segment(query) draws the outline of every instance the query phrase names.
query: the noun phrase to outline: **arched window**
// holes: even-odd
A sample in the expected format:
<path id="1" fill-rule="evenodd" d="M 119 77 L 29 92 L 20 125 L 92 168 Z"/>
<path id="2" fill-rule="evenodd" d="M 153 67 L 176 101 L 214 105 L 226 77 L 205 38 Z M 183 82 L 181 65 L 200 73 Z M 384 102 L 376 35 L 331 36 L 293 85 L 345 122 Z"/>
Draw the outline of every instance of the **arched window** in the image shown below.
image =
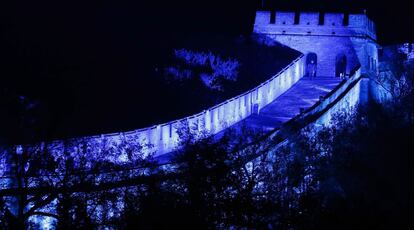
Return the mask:
<path id="1" fill-rule="evenodd" d="M 316 76 L 317 68 L 317 54 L 315 53 L 308 53 L 306 57 L 306 76 L 310 77 L 314 77 Z"/>

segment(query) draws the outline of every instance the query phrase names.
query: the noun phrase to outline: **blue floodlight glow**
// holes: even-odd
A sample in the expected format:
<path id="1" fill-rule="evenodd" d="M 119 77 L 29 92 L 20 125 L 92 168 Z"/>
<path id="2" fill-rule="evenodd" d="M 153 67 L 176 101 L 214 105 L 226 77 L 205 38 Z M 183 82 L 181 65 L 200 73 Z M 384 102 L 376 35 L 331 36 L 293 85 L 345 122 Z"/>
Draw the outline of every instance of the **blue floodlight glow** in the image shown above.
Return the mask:
<path id="1" fill-rule="evenodd" d="M 204 134 L 215 135 L 255 113 L 261 114 L 267 106 L 290 89 L 305 76 L 307 70 L 306 59 L 308 54 L 313 53 L 318 61 L 313 68 L 317 69 L 317 76 L 334 78 L 338 70 L 337 56 L 342 54 L 346 61 L 340 73 L 350 74 L 350 69 L 358 69 L 349 79 L 308 114 L 315 114 L 327 108 L 330 108 L 313 123 L 317 126 L 329 125 L 332 119 L 333 114 L 344 110 L 348 112 L 362 102 L 362 97 L 367 97 L 368 91 L 364 87 L 373 87 L 368 84 L 361 84 L 360 76 L 365 73 L 373 73 L 376 69 L 378 57 L 375 43 L 368 38 L 376 38 L 374 27 L 365 15 L 351 15 L 349 24 L 353 26 L 340 26 L 342 20 L 340 14 L 327 14 L 325 21 L 331 25 L 316 25 L 315 21 L 315 15 L 305 14 L 299 18 L 307 19 L 315 25 L 311 25 L 307 28 L 312 33 L 303 30 L 303 22 L 294 25 L 294 13 L 283 13 L 277 14 L 276 24 L 269 24 L 270 18 L 270 12 L 257 12 L 253 33 L 265 35 L 275 41 L 300 51 L 302 55 L 291 63 L 281 72 L 259 86 L 229 100 L 216 105 L 198 114 L 174 121 L 124 133 L 108 134 L 90 137 L 77 138 L 68 145 L 68 141 L 57 141 L 30 147 L 16 146 L 15 153 L 20 154 L 26 151 L 33 151 L 35 156 L 40 156 L 46 147 L 57 164 L 56 169 L 53 173 L 62 174 L 66 172 L 67 162 L 72 163 L 73 170 L 93 170 L 96 165 L 111 165 L 115 167 L 132 166 L 151 155 L 158 157 L 164 154 L 173 152 L 179 148 L 182 138 L 180 131 L 187 128 L 196 138 L 204 138 Z M 215 61 L 214 74 L 200 76 L 205 85 L 217 90 L 221 87 L 214 84 L 214 78 L 223 77 L 228 80 L 236 81 L 236 74 L 239 64 L 237 60 L 227 60 L 209 53 L 199 53 L 183 49 L 175 51 L 175 55 L 193 65 L 206 65 Z M 124 208 L 124 204 L 120 196 L 115 201 L 109 202 L 113 208 L 108 212 L 104 212 L 103 204 L 89 210 L 93 215 L 95 219 L 116 217 Z M 11 171 L 10 152 L 0 149 L 0 176 L 4 176 Z M 39 224 L 42 229 L 52 229 L 56 224 L 56 219 L 52 217 L 32 216 L 28 221 Z M 100 173 L 93 178 L 96 183 L 113 180 L 114 177 Z M 15 184 L 14 178 L 8 177 L 0 182 L 1 188 L 8 188 Z M 165 69 L 173 76 L 190 76 L 173 67 Z M 351 39 L 357 34 L 359 38 L 364 32 L 367 38 L 359 39 Z M 295 115 L 302 108 L 293 106 L 295 112 L 287 111 Z M 294 98 L 298 101 L 302 100 L 300 93 Z M 248 172 L 252 170 L 252 164 L 247 164 Z M 56 205 L 51 205 L 52 214 Z M 277 108 L 282 112 L 287 108 Z M 384 94 L 377 90 L 373 93 Z M 292 105 L 297 101 L 290 100 Z M 221 66 L 231 66 L 228 69 Z M 58 184 L 56 179 L 52 184 Z"/>

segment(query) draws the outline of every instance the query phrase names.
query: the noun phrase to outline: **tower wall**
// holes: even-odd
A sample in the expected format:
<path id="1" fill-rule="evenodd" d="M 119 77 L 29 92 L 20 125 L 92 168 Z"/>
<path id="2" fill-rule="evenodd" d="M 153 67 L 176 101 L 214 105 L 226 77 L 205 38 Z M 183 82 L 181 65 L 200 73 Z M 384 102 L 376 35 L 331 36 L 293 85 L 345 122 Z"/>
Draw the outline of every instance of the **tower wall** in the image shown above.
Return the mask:
<path id="1" fill-rule="evenodd" d="M 318 60 L 317 75 L 324 76 L 335 76 L 335 67 L 336 59 L 338 55 L 345 54 L 347 58 L 347 73 L 351 72 L 359 63 L 357 54 L 350 39 L 342 37 L 313 36 L 302 36 L 280 35 L 270 34 L 267 36 L 289 47 L 299 51 L 306 55 L 310 53 L 316 53 Z"/>
<path id="2" fill-rule="evenodd" d="M 299 17 L 299 24 L 303 26 L 317 26 L 319 23 L 319 13 L 301 13 Z"/>
<path id="3" fill-rule="evenodd" d="M 275 19 L 275 25 L 294 25 L 294 20 L 295 14 L 291 12 L 280 12 L 276 14 Z M 269 19 L 267 21 L 271 22 L 269 20 Z"/>
<path id="4" fill-rule="evenodd" d="M 347 59 L 347 65 L 346 72 L 349 73 L 361 64 L 363 74 L 364 72 L 376 72 L 378 59 L 375 29 L 374 23 L 365 15 L 350 15 L 345 25 L 345 15 L 338 13 L 327 13 L 323 15 L 322 20 L 318 12 L 313 12 L 299 13 L 299 21 L 295 21 L 295 13 L 291 12 L 276 12 L 274 24 L 271 20 L 271 13 L 263 10 L 256 13 L 256 19 L 254 27 L 254 33 L 265 35 L 282 44 L 297 50 L 306 55 L 311 52 L 317 54 L 318 60 L 318 69 L 317 74 L 324 76 L 335 76 L 335 66 L 338 55 L 346 55 Z"/>

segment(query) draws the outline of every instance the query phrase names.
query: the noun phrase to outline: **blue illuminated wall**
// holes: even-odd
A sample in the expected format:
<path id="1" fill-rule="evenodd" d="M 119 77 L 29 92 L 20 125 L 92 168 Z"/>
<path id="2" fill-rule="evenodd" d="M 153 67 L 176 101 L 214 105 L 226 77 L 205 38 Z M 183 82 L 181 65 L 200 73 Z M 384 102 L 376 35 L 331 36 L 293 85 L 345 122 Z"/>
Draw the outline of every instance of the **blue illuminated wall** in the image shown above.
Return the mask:
<path id="1" fill-rule="evenodd" d="M 364 15 L 349 15 L 349 25 L 343 25 L 343 14 L 324 14 L 324 25 L 319 25 L 319 13 L 301 13 L 297 24 L 294 19 L 294 13 L 286 12 L 277 12 L 275 22 L 270 22 L 270 12 L 257 12 L 254 29 L 255 33 L 264 34 L 278 42 L 297 50 L 304 54 L 278 73 L 262 84 L 242 94 L 199 113 L 179 120 L 127 132 L 99 135 L 79 139 L 87 140 L 86 148 L 81 149 L 84 143 L 78 145 L 66 146 L 67 141 L 57 141 L 46 144 L 40 144 L 42 149 L 47 147 L 54 158 L 58 158 L 66 152 L 74 158 L 74 162 L 79 162 L 80 153 L 87 154 L 88 164 L 83 169 L 87 170 L 95 164 L 105 162 L 109 162 L 119 165 L 134 164 L 127 152 L 135 146 L 144 155 L 152 153 L 156 156 L 171 152 L 179 148 L 181 139 L 179 130 L 189 126 L 190 133 L 197 138 L 218 133 L 251 115 L 255 106 L 259 111 L 282 94 L 305 75 L 305 66 L 306 54 L 312 52 L 318 54 L 318 75 L 329 76 L 334 76 L 336 57 L 341 54 L 346 55 L 348 60 L 347 72 L 355 71 L 349 79 L 311 110 L 300 116 L 316 114 L 325 111 L 314 123 L 308 125 L 328 125 L 335 113 L 344 109 L 348 110 L 360 103 L 365 103 L 372 91 L 379 92 L 368 78 L 361 78 L 362 74 L 373 75 L 379 72 L 377 66 L 378 56 L 374 23 Z M 11 160 L 6 157 L 11 155 L 0 149 L 0 177 L 9 176 L 14 167 Z M 15 186 L 15 180 L 7 178 L 0 181 L 2 188 Z M 10 207 L 17 207 L 15 198 L 7 201 Z M 65 172 L 64 166 L 59 166 L 56 172 Z M 288 142 L 273 146 L 275 150 Z M 271 149 L 268 154 L 275 153 Z M 269 136 L 274 136 L 277 131 Z"/>
<path id="2" fill-rule="evenodd" d="M 122 139 L 128 139 L 130 143 L 135 143 L 142 146 L 141 151 L 145 154 L 153 153 L 155 157 L 179 149 L 181 139 L 179 130 L 189 126 L 190 133 L 197 138 L 218 133 L 253 114 L 253 108 L 257 107 L 259 111 L 287 90 L 305 74 L 305 66 L 306 54 L 312 52 L 318 54 L 318 75 L 334 76 L 336 57 L 341 54 L 346 55 L 348 62 L 347 69 L 348 73 L 356 67 L 361 66 L 359 72 L 364 73 L 376 73 L 378 56 L 374 23 L 365 15 L 349 15 L 349 25 L 343 25 L 344 14 L 324 14 L 324 25 L 319 25 L 320 18 L 318 13 L 300 13 L 298 22 L 295 22 L 295 13 L 285 12 L 276 12 L 275 22 L 271 22 L 270 12 L 258 11 L 255 18 L 254 33 L 263 34 L 283 44 L 300 51 L 304 54 L 267 81 L 256 87 L 242 94 L 199 113 L 182 119 L 128 132 L 92 136 L 87 139 L 98 144 L 100 151 L 108 146 L 98 143 L 120 143 Z M 58 149 L 62 149 L 65 141 L 57 141 L 52 144 Z M 114 162 L 127 160 L 122 154 L 113 157 Z"/>
<path id="3" fill-rule="evenodd" d="M 204 137 L 207 135 L 213 135 L 218 133 L 251 115 L 255 106 L 259 110 L 270 103 L 287 90 L 301 78 L 304 74 L 304 61 L 305 57 L 302 55 L 268 80 L 256 87 L 240 95 L 223 102 L 213 107 L 194 115 L 178 120 L 128 132 L 98 135 L 94 136 L 75 138 L 85 140 L 91 145 L 95 146 L 93 151 L 95 155 L 121 144 L 124 140 L 131 145 L 141 145 L 140 150 L 144 155 L 151 154 L 157 156 L 177 150 L 180 146 L 182 138 L 179 131 L 187 128 L 196 139 Z M 103 156 L 107 161 L 115 163 L 121 163 L 129 161 L 124 152 Z M 58 155 L 66 149 L 64 140 L 47 144 L 49 149 L 53 149 L 55 155 Z"/>
<path id="4" fill-rule="evenodd" d="M 148 146 L 144 151 L 155 153 L 155 157 L 175 150 L 180 147 L 180 142 L 181 138 L 179 134 L 179 130 L 185 127 L 189 127 L 190 133 L 194 135 L 197 139 L 207 135 L 212 135 L 218 133 L 251 115 L 255 104 L 259 110 L 270 103 L 287 90 L 301 78 L 304 74 L 304 56 L 301 56 L 267 81 L 249 91 L 237 96 L 199 113 L 182 119 L 127 133 L 125 135 L 135 134 L 140 141 Z M 116 133 L 114 136 L 120 135 Z"/>
<path id="5" fill-rule="evenodd" d="M 142 152 L 146 154 L 152 153 L 156 156 L 171 152 L 180 147 L 180 131 L 184 127 L 189 127 L 192 134 L 197 138 L 218 133 L 251 115 L 255 106 L 259 110 L 267 105 L 287 90 L 305 74 L 305 66 L 306 54 L 313 52 L 318 55 L 318 75 L 334 76 L 335 70 L 335 63 L 337 55 L 342 54 L 346 55 L 348 60 L 347 73 L 361 64 L 361 73 L 377 72 L 377 62 L 378 58 L 375 40 L 375 25 L 364 15 L 349 15 L 349 25 L 343 25 L 343 14 L 324 14 L 324 25 L 319 25 L 319 13 L 301 13 L 296 24 L 294 13 L 286 12 L 276 12 L 276 19 L 274 23 L 270 21 L 270 12 L 259 11 L 256 15 L 256 19 L 253 32 L 263 34 L 283 44 L 300 51 L 304 54 L 266 82 L 251 90 L 199 113 L 182 119 L 141 129 L 126 132 L 93 136 L 87 138 L 97 143 L 107 140 L 116 143 L 125 138 L 142 145 Z M 63 145 L 64 141 L 55 141 L 54 146 Z M 122 161 L 122 156 L 118 156 Z"/>
<path id="6" fill-rule="evenodd" d="M 332 96 L 326 99 L 326 100 L 331 102 L 335 101 L 330 109 L 321 115 L 314 124 L 316 125 L 327 126 L 331 125 L 332 118 L 336 113 L 347 112 L 361 104 L 367 103 L 366 90 L 368 89 L 367 82 L 370 80 L 366 78 L 360 78 L 362 72 L 358 71 L 351 77 L 350 84 L 345 84 L 339 89 L 338 89 L 336 93 L 331 95 Z"/>
<path id="7" fill-rule="evenodd" d="M 366 15 L 349 15 L 348 24 L 344 25 L 344 14 L 339 14 L 327 13 L 323 15 L 323 25 L 320 20 L 319 13 L 299 13 L 299 21 L 295 22 L 295 13 L 291 12 L 276 12 L 275 21 L 271 21 L 271 13 L 267 11 L 257 11 L 254 28 L 254 33 L 263 34 L 289 47 L 297 50 L 305 54 L 311 53 L 316 53 L 318 57 L 318 75 L 323 76 L 335 76 L 335 67 L 337 55 L 346 55 L 347 59 L 347 74 L 360 65 L 362 73 L 373 72 L 377 71 L 378 56 L 376 40 L 375 25 Z"/>

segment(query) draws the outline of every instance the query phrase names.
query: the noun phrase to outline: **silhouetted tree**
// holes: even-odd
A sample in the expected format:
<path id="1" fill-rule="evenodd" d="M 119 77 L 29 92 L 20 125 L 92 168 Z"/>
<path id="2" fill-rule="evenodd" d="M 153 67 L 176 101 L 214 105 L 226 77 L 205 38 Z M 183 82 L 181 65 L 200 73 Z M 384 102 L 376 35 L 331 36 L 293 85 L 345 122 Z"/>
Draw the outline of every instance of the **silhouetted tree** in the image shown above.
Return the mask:
<path id="1" fill-rule="evenodd" d="M 378 105 L 373 105 L 352 115 L 338 116 L 333 125 L 324 129 L 315 135 L 302 135 L 293 142 L 296 154 L 303 153 L 306 160 L 299 168 L 307 168 L 311 169 L 308 173 L 312 181 L 306 181 L 306 177 L 301 178 L 301 183 L 307 184 L 305 192 L 298 197 L 298 205 L 292 209 L 290 218 L 296 229 L 364 229 L 368 228 L 387 229 L 393 228 L 404 229 L 410 229 L 413 225 L 407 214 L 414 201 L 408 194 L 412 193 L 414 188 L 409 181 L 414 172 L 407 162 L 412 162 L 413 158 L 410 153 L 414 146 L 408 135 L 414 131 L 413 126 Z"/>

